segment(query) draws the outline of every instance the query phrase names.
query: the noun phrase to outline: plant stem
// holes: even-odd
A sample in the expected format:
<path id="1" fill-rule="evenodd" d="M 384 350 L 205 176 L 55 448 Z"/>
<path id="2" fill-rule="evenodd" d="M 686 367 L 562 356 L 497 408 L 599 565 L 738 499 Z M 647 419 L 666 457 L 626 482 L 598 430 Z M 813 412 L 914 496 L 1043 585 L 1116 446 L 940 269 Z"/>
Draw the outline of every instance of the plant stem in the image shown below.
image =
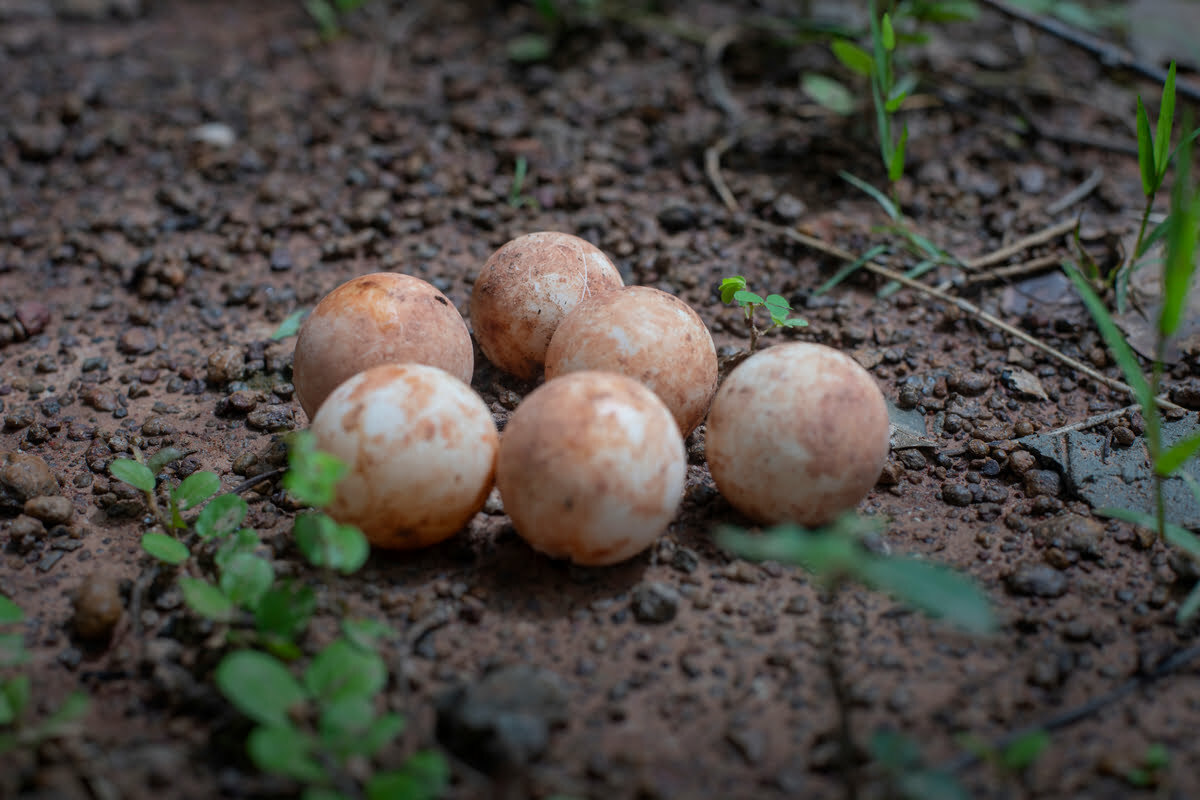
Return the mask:
<path id="1" fill-rule="evenodd" d="M 857 800 L 859 793 L 854 761 L 854 743 L 851 725 L 851 704 L 849 688 L 843 679 L 841 662 L 839 656 L 839 636 L 836 616 L 842 581 L 836 577 L 822 596 L 822 609 L 821 620 L 823 632 L 824 663 L 833 694 L 838 717 L 837 726 L 838 748 L 837 761 L 839 774 L 842 780 L 845 800 Z"/>
<path id="2" fill-rule="evenodd" d="M 761 332 L 755 324 L 752 309 L 747 316 L 747 321 L 750 331 L 750 340 L 749 351 L 752 353 L 756 351 L 758 342 Z"/>
<path id="3" fill-rule="evenodd" d="M 1149 216 L 1151 214 L 1155 195 L 1153 194 L 1147 195 L 1145 207 L 1142 214 L 1133 254 L 1131 256 L 1128 269 L 1132 269 L 1140 253 Z"/>
<path id="4" fill-rule="evenodd" d="M 1152 426 L 1147 427 L 1152 434 L 1148 439 L 1151 468 L 1154 475 L 1155 509 L 1157 524 L 1157 538 L 1165 543 L 1165 502 L 1163 478 L 1156 467 L 1163 450 L 1162 437 L 1162 422 L 1161 413 L 1156 405 L 1150 409 L 1144 409 L 1143 413 L 1151 413 L 1157 418 Z M 1167 341 L 1161 329 L 1158 334 L 1151 378 L 1151 394 L 1157 396 L 1162 378 Z"/>

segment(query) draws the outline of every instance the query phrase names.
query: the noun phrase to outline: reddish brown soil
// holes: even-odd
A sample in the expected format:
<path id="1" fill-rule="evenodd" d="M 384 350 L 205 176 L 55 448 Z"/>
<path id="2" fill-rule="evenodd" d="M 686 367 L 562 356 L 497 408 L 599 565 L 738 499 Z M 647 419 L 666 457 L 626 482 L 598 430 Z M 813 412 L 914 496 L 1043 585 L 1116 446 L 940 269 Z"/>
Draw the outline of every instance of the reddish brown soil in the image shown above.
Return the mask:
<path id="1" fill-rule="evenodd" d="M 1184 583 L 1159 544 L 1144 549 L 1128 526 L 1099 522 L 1092 552 L 1081 556 L 1034 532 L 1063 513 L 1091 514 L 1066 488 L 1032 498 L 1013 458 L 991 470 L 996 448 L 969 444 L 1071 423 L 1126 404 L 1125 397 L 944 303 L 907 291 L 877 300 L 882 283 L 863 272 L 820 298 L 811 293 L 840 264 L 748 224 L 756 219 L 796 226 L 856 253 L 889 241 L 878 206 L 837 177 L 841 169 L 883 186 L 869 114 L 840 118 L 822 111 L 797 88 L 802 72 L 836 70 L 822 45 L 784 46 L 746 27 L 725 52 L 720 71 L 744 115 L 739 143 L 723 156 L 723 175 L 743 210 L 727 212 L 704 173 L 704 152 L 730 124 L 699 44 L 625 19 L 583 26 L 564 35 L 549 63 L 522 68 L 506 60 L 505 43 L 537 25 L 524 3 L 370 3 L 334 42 L 318 41 L 299 2 L 154 2 L 131 19 L 62 20 L 38 3 L 0 1 L 0 298 L 5 325 L 21 303 L 45 304 L 45 328 L 0 347 L 1 451 L 25 450 L 49 462 L 75 510 L 68 530 L 24 544 L 0 520 L 0 590 L 26 607 L 38 714 L 78 686 L 91 692 L 94 707 L 80 736 L 7 759 L 0 794 L 43 797 L 240 797 L 289 794 L 294 787 L 256 775 L 239 750 L 245 727 L 210 687 L 219 642 L 198 636 L 176 593 L 147 594 L 137 632 L 128 608 L 109 646 L 87 646 L 72 635 L 72 592 L 97 570 L 134 582 L 147 566 L 137 544 L 145 522 L 112 492 L 105 465 L 132 444 L 193 450 L 167 481 L 196 468 L 215 470 L 228 490 L 243 479 L 233 469 L 306 417 L 286 388 L 293 340 L 266 341 L 281 320 L 351 277 L 384 269 L 430 279 L 465 313 L 473 276 L 498 245 L 528 230 L 572 231 L 607 251 L 630 282 L 656 286 L 685 298 L 709 324 L 720 349 L 745 345 L 741 320 L 714 292 L 724 274 L 788 296 L 812 326 L 786 335 L 852 350 L 892 400 L 914 376 L 929 426 L 957 409 L 975 432 L 935 433 L 936 450 L 900 452 L 860 511 L 887 518 L 886 546 L 945 561 L 978 580 L 997 608 L 1001 631 L 983 641 L 958 634 L 866 591 L 846 592 L 839 609 L 858 734 L 889 726 L 911 734 L 934 764 L 957 754 L 959 733 L 991 738 L 1089 700 L 1196 639 L 1173 621 Z M 578 569 L 536 555 L 491 508 L 451 542 L 417 554 L 376 553 L 362 573 L 324 585 L 314 643 L 327 638 L 341 605 L 392 624 L 390 701 L 411 723 L 385 764 L 435 742 L 433 698 L 496 664 L 529 663 L 554 671 L 568 688 L 569 716 L 539 761 L 495 781 L 456 760 L 451 797 L 834 797 L 831 742 L 835 714 L 819 657 L 818 596 L 799 569 L 735 561 L 711 541 L 716 524 L 741 521 L 713 487 L 695 437 L 686 501 L 659 545 L 626 565 Z M 899 196 L 915 230 L 966 260 L 1081 212 L 1087 247 L 1103 261 L 1133 229 L 1141 201 L 1136 158 L 1113 148 L 1069 143 L 1071 134 L 1131 145 L 1134 94 L 1157 92 L 1061 43 L 991 14 L 941 33 L 914 60 L 928 79 L 909 113 L 910 165 Z M 1123 777 L 1153 742 L 1170 749 L 1159 796 L 1200 796 L 1200 674 L 1193 665 L 1055 734 L 1050 748 L 1019 782 L 976 766 L 960 776 L 977 797 L 1127 797 L 1145 793 Z M 993 282 L 953 289 L 1025 331 L 1118 377 L 1078 305 Z M 663 4 L 701 33 L 762 15 L 787 19 L 793 3 Z M 274 491 L 250 495 L 253 523 L 293 573 L 308 575 L 289 542 L 292 511 Z M 254 413 L 216 413 L 230 386 L 207 381 L 210 355 L 225 348 L 259 402 Z M 495 372 L 478 353 L 474 385 L 502 420 L 531 387 Z M 636 587 L 658 581 L 682 595 L 673 621 L 642 625 L 629 610 Z M 1022 564 L 1048 564 L 1067 589 L 1056 597 L 1024 596 L 1006 578 Z M 1030 400 L 1003 385 L 1001 371 L 1013 363 L 1039 374 L 1052 400 Z M 530 206 L 507 203 L 516 157 L 528 159 Z M 208 121 L 228 124 L 237 138 L 228 148 L 194 140 L 190 132 Z M 1100 186 L 1056 216 L 1046 208 L 1100 168 Z M 1187 358 L 1167 376 L 1173 386 L 1196 378 Z M 964 507 L 943 500 L 945 484 L 962 485 Z M 1020 112 L 1035 115 L 1040 135 L 1020 123 Z M 916 263 L 897 249 L 893 267 Z"/>

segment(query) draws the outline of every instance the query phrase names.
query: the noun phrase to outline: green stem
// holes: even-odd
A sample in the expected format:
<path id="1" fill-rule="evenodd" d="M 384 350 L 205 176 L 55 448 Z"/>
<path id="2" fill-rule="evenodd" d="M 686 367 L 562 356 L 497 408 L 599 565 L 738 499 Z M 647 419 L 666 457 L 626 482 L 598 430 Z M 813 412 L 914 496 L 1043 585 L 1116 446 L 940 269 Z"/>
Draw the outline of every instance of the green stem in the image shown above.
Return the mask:
<path id="1" fill-rule="evenodd" d="M 1153 425 L 1147 425 L 1149 455 L 1154 476 L 1154 485 L 1156 509 L 1157 533 L 1159 541 L 1165 541 L 1165 529 L 1166 523 L 1163 478 L 1158 472 L 1157 465 L 1163 449 L 1162 442 L 1161 413 L 1156 404 L 1146 411 L 1156 417 Z M 1166 337 L 1160 330 L 1157 338 L 1151 378 L 1151 393 L 1154 398 L 1158 396 L 1163 375 L 1167 341 Z"/>
<path id="2" fill-rule="evenodd" d="M 849 687 L 843 679 L 843 670 L 839 656 L 839 635 L 836 614 L 842 581 L 839 577 L 834 579 L 822 596 L 822 609 L 821 620 L 824 637 L 823 643 L 825 668 L 830 681 L 838 717 L 837 724 L 838 751 L 837 762 L 846 800 L 857 800 L 860 793 L 855 769 L 854 744 L 851 721 L 851 701 Z"/>
<path id="3" fill-rule="evenodd" d="M 747 316 L 747 320 L 750 331 L 750 340 L 749 351 L 752 353 L 756 351 L 761 332 L 757 327 L 753 319 L 753 310 L 749 309 Z"/>
<path id="4" fill-rule="evenodd" d="M 1127 268 L 1131 269 L 1136 261 L 1141 250 L 1142 245 L 1150 214 L 1151 214 L 1155 195 L 1153 193 L 1147 196 L 1146 204 L 1141 217 L 1136 243 Z"/>

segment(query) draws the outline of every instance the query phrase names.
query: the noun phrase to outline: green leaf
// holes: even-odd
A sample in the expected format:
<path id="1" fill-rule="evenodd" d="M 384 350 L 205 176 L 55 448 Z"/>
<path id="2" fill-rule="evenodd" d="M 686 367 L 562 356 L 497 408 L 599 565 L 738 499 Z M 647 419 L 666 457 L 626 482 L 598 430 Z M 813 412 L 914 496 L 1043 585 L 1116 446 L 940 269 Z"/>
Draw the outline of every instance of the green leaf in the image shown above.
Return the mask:
<path id="1" fill-rule="evenodd" d="M 375 650 L 379 645 L 380 641 L 391 635 L 394 630 L 387 624 L 378 620 L 366 619 L 343 619 L 341 626 L 342 632 L 351 643 L 365 650 Z"/>
<path id="2" fill-rule="evenodd" d="M 23 610 L 16 603 L 6 596 L 0 595 L 0 624 L 9 624 L 22 622 L 25 617 Z"/>
<path id="3" fill-rule="evenodd" d="M 883 245 L 877 245 L 868 250 L 853 262 L 843 266 L 832 276 L 823 283 L 813 292 L 814 296 L 818 296 L 829 291 L 840 283 L 851 274 L 862 267 L 868 261 L 885 252 L 887 248 Z"/>
<path id="4" fill-rule="evenodd" d="M 839 176 L 849 183 L 867 194 L 879 204 L 893 221 L 900 222 L 900 212 L 888 197 L 873 186 L 845 171 L 839 171 Z"/>
<path id="5" fill-rule="evenodd" d="M 1200 609 L 1200 583 L 1197 583 L 1189 594 L 1180 606 L 1177 613 L 1177 624 L 1182 625 L 1188 622 Z"/>
<path id="6" fill-rule="evenodd" d="M 1155 169 L 1155 144 L 1151 134 L 1149 118 L 1142 100 L 1139 94 L 1136 101 L 1136 125 L 1138 149 L 1138 159 L 1144 195 L 1148 197 L 1155 193 L 1159 184 Z"/>
<path id="7" fill-rule="evenodd" d="M 185 602 L 194 613 L 217 622 L 227 622 L 231 620 L 235 609 L 231 600 L 216 586 L 203 580 L 189 577 L 182 577 L 177 581 Z"/>
<path id="8" fill-rule="evenodd" d="M 308 313 L 308 309 L 298 309 L 290 314 L 282 321 L 270 338 L 277 341 L 289 337 L 297 335 L 304 319 Z"/>
<path id="9" fill-rule="evenodd" d="M 255 609 L 261 599 L 274 582 L 275 572 L 270 562 L 256 555 L 245 553 L 240 553 L 233 556 L 222 569 L 219 581 L 220 587 L 224 594 L 232 603 L 245 608 Z"/>
<path id="10" fill-rule="evenodd" d="M 1159 317 L 1159 332 L 1162 337 L 1169 337 L 1177 331 L 1182 321 L 1190 285 L 1196 266 L 1197 241 L 1200 236 L 1200 198 L 1192 184 L 1192 147 L 1189 142 L 1180 149 L 1176 164 L 1176 175 L 1172 193 L 1170 215 L 1165 223 L 1168 227 L 1163 279 L 1163 304 Z"/>
<path id="11" fill-rule="evenodd" d="M 294 523 L 294 535 L 297 546 L 313 566 L 333 569 L 345 574 L 350 574 L 358 570 L 366 561 L 369 555 L 370 545 L 360 530 L 353 526 L 340 524 L 323 513 L 311 513 L 298 516 Z"/>
<path id="12" fill-rule="evenodd" d="M 888 173 L 889 179 L 893 183 L 897 181 L 903 176 L 906 159 L 906 146 L 908 141 L 909 131 L 905 123 L 902 128 L 900 137 L 893 152 L 888 164 Z"/>
<path id="13" fill-rule="evenodd" d="M 734 293 L 734 299 L 743 306 L 750 305 L 759 305 L 763 303 L 763 298 L 758 294 L 748 290 L 740 290 Z"/>
<path id="14" fill-rule="evenodd" d="M 304 685 L 309 693 L 323 703 L 333 702 L 351 696 L 370 697 L 383 688 L 387 680 L 387 668 L 378 653 L 361 649 L 342 638 L 333 641 L 314 657 L 304 675 Z"/>
<path id="15" fill-rule="evenodd" d="M 1142 409 L 1147 425 L 1147 433 L 1151 438 L 1152 448 L 1157 449 L 1159 437 L 1157 426 L 1159 419 L 1152 390 L 1133 351 L 1116 325 L 1103 303 L 1083 276 L 1069 263 L 1063 262 L 1063 269 L 1072 281 L 1096 323 L 1102 336 L 1125 376 L 1127 382 L 1134 391 L 1135 397 Z"/>
<path id="16" fill-rule="evenodd" d="M 735 276 L 724 278 L 721 283 L 719 289 L 722 302 L 726 304 L 732 303 L 736 292 L 746 287 L 746 280 L 743 276 L 735 275 Z"/>
<path id="17" fill-rule="evenodd" d="M 805 73 L 801 79 L 801 88 L 812 99 L 821 106 L 843 116 L 853 113 L 857 105 L 856 97 L 846 86 L 836 80 L 817 73 Z"/>
<path id="18" fill-rule="evenodd" d="M 999 762 L 1004 769 L 1015 772 L 1023 770 L 1031 765 L 1038 759 L 1051 743 L 1050 734 L 1044 730 L 1037 730 L 1023 735 L 1006 746 L 999 754 Z"/>
<path id="19" fill-rule="evenodd" d="M 996 621 L 986 595 L 968 578 L 942 565 L 906 557 L 877 557 L 873 556 L 860 562 L 856 572 L 860 579 L 870 587 L 884 592 L 932 617 L 942 619 L 971 633 L 984 634 L 995 630 Z"/>
<path id="20" fill-rule="evenodd" d="M 245 716 L 263 725 L 290 728 L 289 712 L 306 701 L 305 692 L 284 664 L 270 656 L 254 650 L 237 650 L 226 655 L 216 668 L 215 679 L 218 687 L 228 700 Z"/>
<path id="21" fill-rule="evenodd" d="M 854 573 L 864 554 L 856 541 L 849 537 L 823 532 L 813 532 L 794 525 L 782 525 L 760 535 L 752 535 L 732 529 L 725 529 L 718 532 L 717 540 L 720 545 L 739 556 L 751 560 L 772 560 L 800 565 L 814 574 L 823 578 L 830 579 Z"/>
<path id="22" fill-rule="evenodd" d="M 921 750 L 914 740 L 897 731 L 886 729 L 874 731 L 870 739 L 869 748 L 873 758 L 889 771 L 898 772 L 908 771 L 921 763 Z"/>
<path id="23" fill-rule="evenodd" d="M 171 536 L 155 532 L 149 532 L 142 535 L 141 544 L 144 551 L 158 560 L 171 565 L 177 565 L 186 561 L 191 555 L 186 544 Z"/>
<path id="24" fill-rule="evenodd" d="M 1157 474 L 1164 477 L 1169 476 L 1175 472 L 1200 450 L 1200 433 L 1196 433 L 1177 442 L 1159 456 L 1154 466 Z"/>
<path id="25" fill-rule="evenodd" d="M 314 757 L 315 743 L 311 737 L 284 722 L 266 724 L 255 728 L 247 738 L 247 753 L 258 769 L 264 772 L 284 776 L 308 783 L 317 783 L 326 779 L 326 774 Z"/>
<path id="26" fill-rule="evenodd" d="M 219 570 L 224 570 L 227 564 L 236 556 L 242 554 L 253 554 L 261 543 L 257 532 L 252 529 L 242 528 L 237 531 L 222 543 L 214 555 L 214 562 Z"/>
<path id="27" fill-rule="evenodd" d="M 1154 141 L 1154 155 L 1156 178 L 1160 182 L 1165 175 L 1170 154 L 1171 143 L 1170 143 L 1175 114 L 1176 84 L 1176 63 L 1172 60 L 1170 64 L 1167 77 L 1164 83 L 1157 122 L 1157 134 Z"/>
<path id="28" fill-rule="evenodd" d="M 550 38 L 540 33 L 527 33 L 515 36 L 509 40 L 506 46 L 506 53 L 508 58 L 515 63 L 524 64 L 539 62 L 547 60 L 553 52 L 553 44 Z"/>
<path id="29" fill-rule="evenodd" d="M 896 44 L 895 32 L 891 20 L 890 14 L 885 12 L 882 16 L 881 23 L 882 44 L 888 52 L 894 51 Z"/>
<path id="30" fill-rule="evenodd" d="M 31 694 L 31 680 L 28 674 L 19 674 L 3 682 L 0 686 L 0 724 L 11 724 L 19 718 L 28 704 Z"/>
<path id="31" fill-rule="evenodd" d="M 360 747 L 362 735 L 372 721 L 374 714 L 374 698 L 368 695 L 352 695 L 320 703 L 321 711 L 317 727 L 322 748 L 330 751 L 340 758 L 355 754 L 370 756 L 371 753 Z"/>
<path id="32" fill-rule="evenodd" d="M 865 77 L 871 76 L 874 66 L 872 56 L 860 47 L 845 39 L 836 39 L 831 44 L 832 52 L 839 62 L 852 71 Z"/>
<path id="33" fill-rule="evenodd" d="M 255 622 L 257 630 L 266 634 L 272 634 L 286 640 L 290 640 L 303 633 L 316 609 L 316 597 L 311 587 L 295 581 L 288 581 L 273 587 L 263 596 L 255 610 Z"/>
<path id="34" fill-rule="evenodd" d="M 940 262 L 931 259 L 927 259 L 919 262 L 904 273 L 906 277 L 913 279 L 917 278 L 936 268 Z M 897 281 L 890 281 L 880 289 L 877 295 L 880 299 L 884 299 L 894 294 L 904 287 Z"/>
<path id="35" fill-rule="evenodd" d="M 309 430 L 291 436 L 288 455 L 289 469 L 281 481 L 283 488 L 290 492 L 299 502 L 318 508 L 324 507 L 332 501 L 337 482 L 344 476 L 348 469 L 345 463 L 333 455 L 319 451 L 316 447 L 315 438 Z"/>
<path id="36" fill-rule="evenodd" d="M 171 497 L 178 505 L 180 510 L 185 510 L 195 507 L 217 493 L 220 489 L 220 479 L 216 474 L 208 471 L 199 471 L 187 476 L 176 488 L 171 491 Z"/>
<path id="37" fill-rule="evenodd" d="M 445 758 L 438 751 L 424 750 L 413 754 L 399 770 L 377 773 L 368 780 L 365 788 L 368 800 L 435 800 L 443 794 L 449 786 L 450 772 Z"/>
<path id="38" fill-rule="evenodd" d="M 901 796 L 909 800 L 971 800 L 971 795 L 953 775 L 945 772 L 927 769 L 909 773 L 900 777 L 899 784 Z"/>
<path id="39" fill-rule="evenodd" d="M 147 493 L 153 493 L 155 488 L 155 476 L 148 467 L 134 460 L 121 458 L 113 461 L 110 466 L 110 474 L 119 480 Z"/>
<path id="40" fill-rule="evenodd" d="M 224 494 L 215 498 L 202 509 L 195 520 L 194 529 L 197 535 L 205 539 L 229 533 L 239 528 L 248 513 L 248 506 L 245 500 L 236 494 Z"/>
<path id="41" fill-rule="evenodd" d="M 24 646 L 24 636 L 20 633 L 2 633 L 0 637 L 0 666 L 12 666 L 24 663 L 29 660 L 29 655 Z"/>
<path id="42" fill-rule="evenodd" d="M 807 320 L 802 318 L 788 318 L 790 319 L 783 320 L 781 324 L 785 327 L 793 328 L 800 327 L 805 327 L 809 324 Z"/>
<path id="43" fill-rule="evenodd" d="M 372 757 L 390 743 L 403 732 L 406 723 L 402 715 L 395 713 L 386 713 L 373 721 L 361 737 L 359 751 L 364 755 Z"/>
<path id="44" fill-rule="evenodd" d="M 168 464 L 184 457 L 187 453 L 180 448 L 172 447 L 163 447 L 147 460 L 146 465 L 152 475 L 157 475 Z"/>
<path id="45" fill-rule="evenodd" d="M 38 738 L 42 740 L 61 737 L 73 732 L 76 728 L 76 724 L 86 716 L 91 706 L 91 700 L 88 694 L 82 690 L 76 690 L 69 695 L 57 709 L 38 726 Z"/>
<path id="46" fill-rule="evenodd" d="M 322 36 L 328 38 L 336 34 L 339 28 L 335 8 L 326 0 L 303 0 L 305 8 L 317 24 Z"/>

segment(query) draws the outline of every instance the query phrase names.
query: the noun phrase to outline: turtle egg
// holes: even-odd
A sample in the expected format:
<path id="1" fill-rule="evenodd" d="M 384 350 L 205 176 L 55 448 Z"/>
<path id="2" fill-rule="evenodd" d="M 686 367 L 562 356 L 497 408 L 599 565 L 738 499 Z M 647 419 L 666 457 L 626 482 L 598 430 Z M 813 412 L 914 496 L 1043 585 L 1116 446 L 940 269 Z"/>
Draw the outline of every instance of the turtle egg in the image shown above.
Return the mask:
<path id="1" fill-rule="evenodd" d="M 488 259 L 475 282 L 470 301 L 470 315 L 476 338 L 484 355 L 497 367 L 524 380 L 536 378 L 541 372 L 550 340 L 563 317 L 584 299 L 623 285 L 619 272 L 605 254 L 587 241 L 569 234 L 557 232 L 538 232 L 523 235 L 505 244 Z"/>
<path id="2" fill-rule="evenodd" d="M 333 388 L 356 373 L 381 364 L 413 362 L 439 367 L 469 384 L 473 371 L 473 350 L 469 332 L 459 312 L 443 293 L 422 279 L 398 273 L 374 273 L 351 279 L 325 296 L 302 324 L 295 347 L 293 381 L 299 402 L 311 420 Z"/>
<path id="3" fill-rule="evenodd" d="M 886 402 L 873 377 L 853 359 L 833 348 L 809 343 L 775 345 L 750 357 L 732 371 L 716 393 L 709 413 L 705 444 L 707 461 L 716 486 L 736 509 L 762 523 L 794 522 L 811 527 L 828 523 L 842 512 L 853 508 L 876 483 L 888 455 L 890 428 Z"/>
<path id="4" fill-rule="evenodd" d="M 546 376 L 548 380 L 562 374 L 583 370 L 602 370 L 616 372 L 638 380 L 657 394 L 671 412 L 682 434 L 686 436 L 703 420 L 717 386 L 718 368 L 714 343 L 704 323 L 692 308 L 675 296 L 651 287 L 629 286 L 592 296 L 582 302 L 564 318 L 551 340 L 546 356 Z"/>
<path id="5" fill-rule="evenodd" d="M 493 485 L 499 437 L 491 414 L 480 397 L 458 378 L 436 367 L 412 363 L 380 365 L 355 375 L 334 389 L 318 412 L 310 425 L 318 447 L 348 464 L 348 474 L 336 485 L 334 501 L 325 511 L 337 521 L 358 526 L 373 545 L 383 548 L 408 549 L 435 544 L 462 529 L 483 505 Z"/>
<path id="6" fill-rule="evenodd" d="M 520 404 L 507 423 L 501 441 L 496 480 L 506 510 L 519 534 L 537 551 L 585 565 L 607 565 L 628 559 L 653 543 L 674 517 L 682 496 L 686 471 L 686 457 L 682 438 L 669 410 L 655 394 L 635 380 L 613 373 L 584 370 L 553 379 L 535 390 Z"/>

